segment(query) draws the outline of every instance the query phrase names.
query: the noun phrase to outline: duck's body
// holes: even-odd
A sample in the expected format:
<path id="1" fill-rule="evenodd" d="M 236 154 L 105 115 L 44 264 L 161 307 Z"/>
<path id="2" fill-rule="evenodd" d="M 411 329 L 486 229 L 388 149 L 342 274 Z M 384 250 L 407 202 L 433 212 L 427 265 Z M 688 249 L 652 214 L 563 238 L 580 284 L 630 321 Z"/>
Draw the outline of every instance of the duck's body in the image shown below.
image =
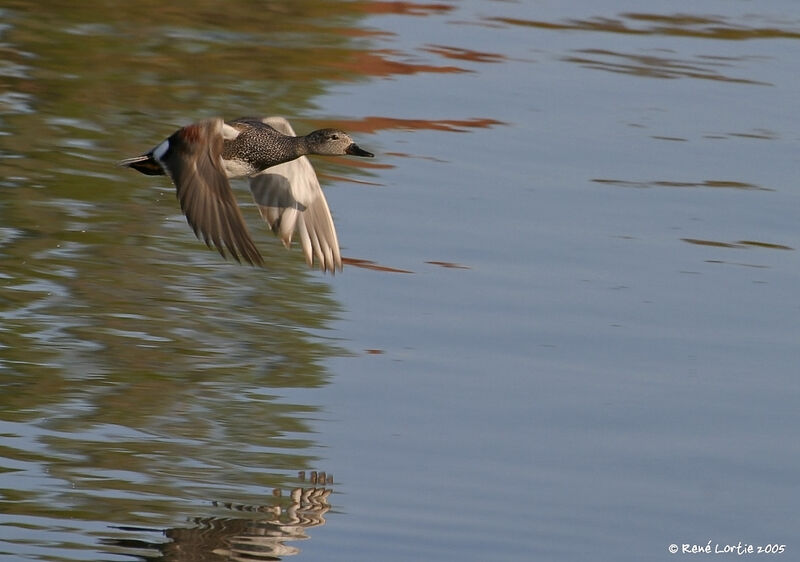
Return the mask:
<path id="1" fill-rule="evenodd" d="M 311 265 L 315 257 L 322 269 L 333 272 L 343 266 L 331 215 L 313 168 L 305 155 L 312 154 L 374 156 L 356 145 L 346 133 L 333 129 L 322 129 L 297 138 L 288 122 L 279 116 L 262 119 L 242 118 L 227 122 L 218 118 L 201 121 L 178 130 L 146 154 L 121 161 L 121 165 L 130 167 L 149 175 L 169 175 L 175 184 L 182 209 L 194 231 L 224 256 L 228 253 L 237 261 L 241 259 L 254 265 L 263 265 L 263 260 L 249 234 L 228 180 L 249 176 L 251 189 L 262 216 L 288 247 L 294 231 L 298 230 L 306 259 Z"/>

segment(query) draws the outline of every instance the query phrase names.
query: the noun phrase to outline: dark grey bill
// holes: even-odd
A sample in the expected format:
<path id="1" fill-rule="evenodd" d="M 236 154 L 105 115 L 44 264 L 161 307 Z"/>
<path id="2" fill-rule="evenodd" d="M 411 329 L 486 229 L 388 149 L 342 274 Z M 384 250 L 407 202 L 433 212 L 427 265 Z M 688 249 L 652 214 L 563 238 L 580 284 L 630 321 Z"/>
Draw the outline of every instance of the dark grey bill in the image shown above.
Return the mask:
<path id="1" fill-rule="evenodd" d="M 354 143 L 350 145 L 345 149 L 346 154 L 363 157 L 374 157 L 374 154 L 371 153 L 360 148 L 357 144 Z"/>

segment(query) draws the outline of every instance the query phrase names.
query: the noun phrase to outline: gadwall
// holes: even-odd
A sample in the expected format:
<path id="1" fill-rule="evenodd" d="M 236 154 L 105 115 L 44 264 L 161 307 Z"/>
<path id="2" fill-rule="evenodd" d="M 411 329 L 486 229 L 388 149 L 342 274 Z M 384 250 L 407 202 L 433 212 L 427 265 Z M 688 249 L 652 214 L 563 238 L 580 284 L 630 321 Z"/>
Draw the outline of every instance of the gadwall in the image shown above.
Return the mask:
<path id="1" fill-rule="evenodd" d="M 288 248 L 297 229 L 307 264 L 311 266 L 315 259 L 323 271 L 342 270 L 342 261 L 333 220 L 315 172 L 305 154 L 375 156 L 360 148 L 345 132 L 334 129 L 321 129 L 304 136 L 297 136 L 288 121 L 281 117 L 241 118 L 226 122 L 219 118 L 208 119 L 183 127 L 145 154 L 124 160 L 119 163 L 148 175 L 169 175 L 175 185 L 182 210 L 195 233 L 224 257 L 229 254 L 237 261 L 243 260 L 251 265 L 263 265 L 264 261 L 250 235 L 230 185 L 229 178 L 249 177 L 251 191 L 262 217 Z"/>

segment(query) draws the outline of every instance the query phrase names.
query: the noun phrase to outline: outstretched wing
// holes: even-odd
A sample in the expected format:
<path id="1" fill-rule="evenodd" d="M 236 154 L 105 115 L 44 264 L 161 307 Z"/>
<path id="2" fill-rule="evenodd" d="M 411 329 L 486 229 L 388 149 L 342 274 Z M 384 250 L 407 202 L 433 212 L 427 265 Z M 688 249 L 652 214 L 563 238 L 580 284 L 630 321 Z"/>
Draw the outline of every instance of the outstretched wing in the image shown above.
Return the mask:
<path id="1" fill-rule="evenodd" d="M 250 188 L 261 215 L 275 234 L 279 236 L 286 247 L 290 246 L 294 232 L 297 231 L 306 261 L 312 267 L 315 260 L 321 269 L 332 273 L 342 269 L 342 258 L 332 216 L 313 167 L 307 157 L 301 157 L 295 160 L 272 167 L 250 178 Z M 285 135 L 296 136 L 288 121 L 280 117 L 267 117 L 262 121 Z"/>
<path id="2" fill-rule="evenodd" d="M 177 196 L 181 207 L 196 235 L 202 238 L 209 247 L 215 247 L 224 258 L 228 252 L 236 261 L 243 260 L 253 265 L 263 265 L 263 259 L 251 238 L 227 177 L 222 169 L 221 156 L 223 145 L 223 120 L 218 118 L 202 121 L 182 128 L 168 139 L 166 149 L 162 154 L 156 149 L 154 154 L 164 165 L 177 188 Z"/>

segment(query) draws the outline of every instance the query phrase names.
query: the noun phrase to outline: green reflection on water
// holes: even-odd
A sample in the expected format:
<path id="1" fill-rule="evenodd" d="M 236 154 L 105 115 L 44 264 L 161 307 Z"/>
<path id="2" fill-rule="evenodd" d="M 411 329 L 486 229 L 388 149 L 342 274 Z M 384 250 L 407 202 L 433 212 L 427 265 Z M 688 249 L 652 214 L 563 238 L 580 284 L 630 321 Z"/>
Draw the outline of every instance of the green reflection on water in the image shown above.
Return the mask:
<path id="1" fill-rule="evenodd" d="M 267 384 L 309 386 L 321 384 L 312 366 L 318 359 L 341 351 L 310 332 L 324 328 L 337 309 L 326 284 L 317 282 L 298 263 L 299 256 L 285 253 L 253 218 L 260 245 L 274 266 L 265 272 L 226 264 L 191 238 L 168 182 L 132 175 L 112 166 L 119 157 L 147 148 L 179 124 L 208 114 L 301 113 L 333 78 L 318 69 L 358 48 L 347 32 L 360 13 L 324 2 L 266 3 L 230 2 L 221 14 L 217 4 L 143 3 L 132 6 L 56 3 L 43 13 L 34 2 L 9 2 L 2 15 L 10 23 L 5 35 L 9 57 L 18 67 L 10 88 L 26 100 L 25 108 L 7 108 L 3 126 L 3 165 L 0 248 L 3 274 L 4 364 L 9 371 L 30 374 L 64 369 L 73 374 L 180 374 L 198 371 L 255 369 Z"/>
<path id="2" fill-rule="evenodd" d="M 36 2 L 10 1 L 2 8 L 3 78 L 9 94 L 0 97 L 0 415 L 3 436 L 0 487 L 4 515 L 162 525 L 184 519 L 188 505 L 215 500 L 254 504 L 273 487 L 286 486 L 288 472 L 316 467 L 312 418 L 319 416 L 317 406 L 285 399 L 286 389 L 319 387 L 329 382 L 323 359 L 347 353 L 325 330 L 340 311 L 327 280 L 308 270 L 299 251 L 286 252 L 261 223 L 253 207 L 244 210 L 268 267 L 260 270 L 226 262 L 194 238 L 179 210 L 172 187 L 165 178 L 148 178 L 116 168 L 115 161 L 148 148 L 182 124 L 211 115 L 303 115 L 330 84 L 346 77 L 340 61 L 355 57 L 365 41 L 350 32 L 361 17 L 356 5 L 322 2 L 224 3 L 147 2 L 128 4 L 51 2 L 45 10 Z M 317 163 L 323 174 L 331 164 Z"/>

